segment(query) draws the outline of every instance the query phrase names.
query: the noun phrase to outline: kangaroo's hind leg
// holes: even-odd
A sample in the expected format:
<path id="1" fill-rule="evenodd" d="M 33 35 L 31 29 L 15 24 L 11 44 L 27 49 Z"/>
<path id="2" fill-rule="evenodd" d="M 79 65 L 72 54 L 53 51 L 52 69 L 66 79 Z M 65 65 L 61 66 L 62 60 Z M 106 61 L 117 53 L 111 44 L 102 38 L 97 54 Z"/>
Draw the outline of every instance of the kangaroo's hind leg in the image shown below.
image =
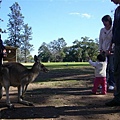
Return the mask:
<path id="1" fill-rule="evenodd" d="M 11 104 L 9 96 L 9 86 L 4 86 L 6 93 L 6 103 L 7 107 L 11 109 L 12 108 L 14 108 L 14 106 L 15 105 Z"/>
<path id="2" fill-rule="evenodd" d="M 29 106 L 33 106 L 33 103 L 32 103 L 28 101 L 23 100 L 23 97 L 22 96 L 24 92 L 24 86 L 19 86 L 18 89 L 18 102 L 25 105 Z"/>
<path id="3" fill-rule="evenodd" d="M 4 67 L 2 71 L 3 71 L 2 80 L 3 87 L 5 88 L 6 94 L 6 104 L 8 108 L 13 108 L 14 106 L 15 105 L 11 104 L 9 96 L 9 91 L 10 83 L 9 76 L 10 78 L 9 73 L 9 69 L 6 67 Z"/>

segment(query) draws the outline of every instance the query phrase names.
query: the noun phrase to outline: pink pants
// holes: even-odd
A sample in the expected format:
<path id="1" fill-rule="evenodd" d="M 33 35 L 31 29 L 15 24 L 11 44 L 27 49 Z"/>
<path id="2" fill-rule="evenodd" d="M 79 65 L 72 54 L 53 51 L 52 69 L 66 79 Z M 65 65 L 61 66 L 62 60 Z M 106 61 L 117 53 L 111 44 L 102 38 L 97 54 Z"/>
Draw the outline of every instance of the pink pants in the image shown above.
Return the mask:
<path id="1" fill-rule="evenodd" d="M 106 77 L 96 77 L 94 80 L 94 86 L 92 90 L 93 93 L 96 93 L 99 85 L 103 86 L 102 87 L 102 94 L 106 94 L 107 92 L 107 86 Z"/>

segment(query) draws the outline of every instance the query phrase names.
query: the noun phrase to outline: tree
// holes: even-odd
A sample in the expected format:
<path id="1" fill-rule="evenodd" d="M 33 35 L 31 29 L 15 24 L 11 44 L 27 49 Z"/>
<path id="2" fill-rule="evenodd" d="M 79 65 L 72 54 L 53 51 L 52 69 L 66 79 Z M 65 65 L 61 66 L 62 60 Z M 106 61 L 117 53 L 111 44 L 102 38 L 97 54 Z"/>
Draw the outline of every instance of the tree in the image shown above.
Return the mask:
<path id="1" fill-rule="evenodd" d="M 81 38 L 80 42 L 79 40 L 76 40 L 74 41 L 72 46 L 70 47 L 65 48 L 66 57 L 65 56 L 64 61 L 74 61 L 78 62 L 83 61 L 87 61 L 87 59 L 85 59 L 89 56 L 88 55 L 94 60 L 95 60 L 98 52 L 98 45 L 94 40 L 90 39 L 88 38 L 90 37 L 81 37 Z"/>
<path id="2" fill-rule="evenodd" d="M 75 60 L 75 56 L 74 52 L 75 54 L 73 46 L 68 46 L 70 47 L 65 47 L 64 49 L 65 57 L 63 59 L 64 62 L 68 62 L 77 61 Z"/>
<path id="3" fill-rule="evenodd" d="M 49 50 L 48 46 L 44 41 L 40 47 L 39 46 L 38 53 L 40 55 L 38 55 L 42 62 L 46 62 L 51 61 L 52 57 L 51 58 L 52 55 L 50 51 Z"/>
<path id="4" fill-rule="evenodd" d="M 50 42 L 49 47 L 50 51 L 54 57 L 54 61 L 63 61 L 63 59 L 65 55 L 63 53 L 64 46 L 65 48 L 67 44 L 63 38 L 59 38 L 58 40 L 52 40 L 54 41 Z"/>
<path id="5" fill-rule="evenodd" d="M 54 40 L 52 41 L 48 44 L 47 45 L 44 41 L 42 44 L 39 48 L 38 51 L 39 56 L 41 60 L 41 61 L 45 62 L 52 61 L 54 62 L 59 61 L 63 61 L 64 56 L 65 58 L 64 48 L 66 47 L 66 43 L 64 39 L 62 38 L 57 39 L 59 40 Z"/>
<path id="6" fill-rule="evenodd" d="M 0 33 L 6 33 L 6 30 L 2 30 L 2 28 L 0 28 Z M 0 0 L 0 9 L 1 7 L 2 0 Z M 0 22 L 3 22 L 3 20 L 4 19 L 0 18 Z"/>
<path id="7" fill-rule="evenodd" d="M 30 40 L 32 40 L 31 33 L 32 35 L 32 28 L 27 25 L 29 24 L 25 24 L 24 26 L 23 24 L 23 33 L 21 41 L 21 54 L 23 55 L 24 59 L 25 62 L 29 61 L 27 60 L 28 56 L 29 58 L 30 52 L 31 51 L 33 50 L 33 46 L 34 45 L 30 44 Z"/>
<path id="8" fill-rule="evenodd" d="M 98 42 L 94 42 L 94 40 L 89 40 L 88 45 L 88 55 L 95 61 L 96 61 L 96 57 L 98 54 Z"/>
<path id="9" fill-rule="evenodd" d="M 18 3 L 16 2 L 10 7 L 11 13 L 8 14 L 9 18 L 7 26 L 7 30 L 8 36 L 7 41 L 6 39 L 4 43 L 9 46 L 17 47 L 18 48 L 19 56 L 17 56 L 18 60 L 18 61 L 22 61 L 23 63 L 23 61 L 27 62 L 30 54 L 30 51 L 34 50 L 33 49 L 33 45 L 30 44 L 30 40 L 32 40 L 31 33 L 32 35 L 32 28 L 27 25 L 29 24 L 24 24 L 24 17 L 21 13 L 21 9 Z"/>
<path id="10" fill-rule="evenodd" d="M 44 43 L 40 46 L 38 51 L 39 55 L 39 56 L 41 59 L 41 61 L 54 61 L 52 62 L 56 61 L 73 62 L 73 61 L 78 62 L 83 61 L 87 61 L 88 54 L 93 60 L 96 60 L 96 57 L 98 53 L 98 46 L 97 39 L 95 40 L 89 39 L 89 37 L 81 37 L 81 41 L 77 40 L 74 41 L 72 46 L 67 47 L 66 44 L 65 40 L 62 38 L 61 38 L 57 40 L 52 41 L 48 44 Z"/>
<path id="11" fill-rule="evenodd" d="M 79 63 L 82 59 L 82 50 L 83 52 L 82 46 L 82 42 L 77 40 L 76 39 L 73 43 L 73 45 L 76 51 L 77 59 L 78 57 L 78 61 Z"/>
<path id="12" fill-rule="evenodd" d="M 23 21 L 24 18 L 21 13 L 20 14 L 21 9 L 18 3 L 16 2 L 10 7 L 11 13 L 8 14 L 9 18 L 9 22 L 7 26 L 8 28 L 7 27 L 9 37 L 7 38 L 9 39 L 5 40 L 5 44 L 10 46 L 19 47 L 21 46 L 21 36 L 22 38 L 21 34 L 23 27 L 24 22 Z"/>
<path id="13" fill-rule="evenodd" d="M 2 32 L 2 28 L 0 28 L 0 32 Z M 0 6 L 2 1 L 3 0 L 0 0 Z M 1 17 L 0 19 L 0 23 L 2 21 Z M 1 5 L 0 7 L 1 9 Z"/>

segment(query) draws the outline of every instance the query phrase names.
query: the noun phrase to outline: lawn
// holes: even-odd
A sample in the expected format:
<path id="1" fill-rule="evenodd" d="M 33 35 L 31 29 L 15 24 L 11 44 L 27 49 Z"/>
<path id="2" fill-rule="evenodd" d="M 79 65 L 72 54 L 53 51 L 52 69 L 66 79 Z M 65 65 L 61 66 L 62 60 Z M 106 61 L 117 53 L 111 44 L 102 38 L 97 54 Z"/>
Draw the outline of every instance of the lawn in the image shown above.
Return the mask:
<path id="1" fill-rule="evenodd" d="M 61 63 L 57 62 L 59 63 L 43 63 L 49 71 L 50 72 L 46 73 L 41 72 L 40 75 L 36 81 L 38 82 L 57 81 L 55 82 L 60 81 L 71 81 L 76 80 L 74 81 L 78 80 L 80 75 L 85 76 L 83 75 L 93 74 L 94 70 L 94 68 L 90 66 L 88 62 L 72 62 L 68 63 L 60 62 Z"/>

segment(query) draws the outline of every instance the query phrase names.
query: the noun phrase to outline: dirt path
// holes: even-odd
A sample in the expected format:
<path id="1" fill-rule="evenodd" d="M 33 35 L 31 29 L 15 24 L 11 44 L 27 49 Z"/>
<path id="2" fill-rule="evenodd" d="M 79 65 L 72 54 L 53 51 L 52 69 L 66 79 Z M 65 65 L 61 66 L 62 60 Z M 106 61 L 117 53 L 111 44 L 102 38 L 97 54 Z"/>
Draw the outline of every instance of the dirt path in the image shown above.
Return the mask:
<path id="1" fill-rule="evenodd" d="M 64 81 L 60 81 L 58 86 L 58 82 L 57 84 L 57 88 L 52 85 L 57 83 L 53 82 L 50 82 L 38 84 L 32 83 L 29 85 L 28 90 L 25 97 L 25 100 L 28 100 L 34 103 L 34 106 L 28 106 L 22 105 L 16 102 L 17 100 L 17 89 L 12 87 L 10 90 L 10 95 L 12 103 L 15 105 L 15 108 L 11 110 L 6 107 L 5 106 L 5 94 L 3 97 L 0 102 L 0 118 L 3 119 L 25 119 L 50 120 L 120 120 L 120 107 L 107 107 L 105 106 L 105 102 L 113 98 L 113 92 L 108 92 L 108 94 L 106 95 L 92 95 L 91 92 L 91 86 L 90 84 L 91 80 L 85 79 L 84 77 L 84 79 L 76 84 L 72 82 L 65 87 L 63 86 L 67 83 Z"/>

